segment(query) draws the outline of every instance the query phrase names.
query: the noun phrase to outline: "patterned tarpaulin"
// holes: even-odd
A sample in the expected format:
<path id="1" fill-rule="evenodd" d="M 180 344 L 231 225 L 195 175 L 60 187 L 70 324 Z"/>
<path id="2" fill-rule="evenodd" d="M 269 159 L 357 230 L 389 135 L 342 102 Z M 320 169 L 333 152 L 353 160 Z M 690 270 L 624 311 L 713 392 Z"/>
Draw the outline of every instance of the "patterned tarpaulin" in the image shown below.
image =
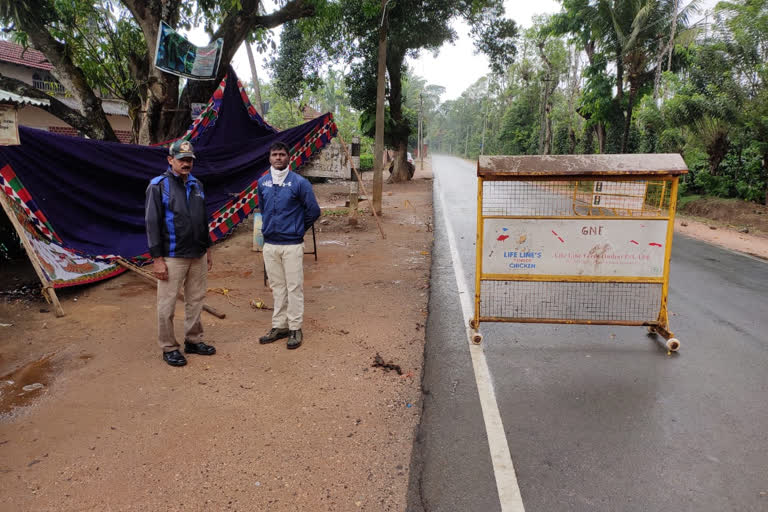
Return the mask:
<path id="1" fill-rule="evenodd" d="M 164 172 L 167 166 L 167 149 L 163 146 L 151 147 L 105 142 L 57 135 L 20 126 L 21 146 L 0 147 L 0 189 L 12 200 L 13 206 L 44 262 L 43 267 L 54 286 L 61 287 L 103 279 L 122 271 L 111 262 L 118 256 L 137 261 L 146 258 L 148 250 L 144 226 L 144 202 L 146 186 L 151 178 Z M 337 131 L 331 113 L 299 126 L 279 132 L 267 124 L 256 112 L 231 66 L 227 75 L 212 96 L 207 106 L 182 138 L 193 142 L 197 159 L 192 173 L 204 183 L 212 240 L 218 241 L 249 215 L 257 205 L 255 189 L 257 179 L 269 168 L 268 149 L 274 141 L 283 141 L 291 148 L 291 168 L 296 169 L 327 144 Z M 51 261 L 51 257 L 59 261 L 58 267 Z"/>

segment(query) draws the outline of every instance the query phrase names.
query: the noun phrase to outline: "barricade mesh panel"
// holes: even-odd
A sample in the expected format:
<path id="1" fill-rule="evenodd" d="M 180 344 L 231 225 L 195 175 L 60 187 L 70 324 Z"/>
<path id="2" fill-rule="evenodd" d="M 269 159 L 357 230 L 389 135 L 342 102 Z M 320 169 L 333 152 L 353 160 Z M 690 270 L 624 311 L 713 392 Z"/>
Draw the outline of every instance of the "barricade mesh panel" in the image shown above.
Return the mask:
<path id="1" fill-rule="evenodd" d="M 545 319 L 595 321 L 645 322 L 657 320 L 661 306 L 662 283 L 565 282 L 517 281 L 495 281 L 483 280 L 481 284 L 481 293 L 480 316 L 513 319 Z"/>
<path id="2" fill-rule="evenodd" d="M 665 217 L 669 215 L 670 183 L 660 180 L 647 181 L 643 180 L 628 181 L 596 180 L 564 181 L 501 181 L 485 180 L 483 184 L 483 203 L 482 216 L 570 216 Z"/>

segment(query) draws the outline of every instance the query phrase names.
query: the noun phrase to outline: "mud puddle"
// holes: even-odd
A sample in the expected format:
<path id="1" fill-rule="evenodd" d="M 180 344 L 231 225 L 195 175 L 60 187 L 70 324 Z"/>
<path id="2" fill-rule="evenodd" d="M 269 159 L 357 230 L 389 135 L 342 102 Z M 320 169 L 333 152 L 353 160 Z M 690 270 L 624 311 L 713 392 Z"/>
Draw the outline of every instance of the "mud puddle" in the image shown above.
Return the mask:
<path id="1" fill-rule="evenodd" d="M 29 363 L 0 378 L 0 418 L 15 409 L 27 406 L 46 392 L 53 379 L 53 353 L 41 359 Z"/>

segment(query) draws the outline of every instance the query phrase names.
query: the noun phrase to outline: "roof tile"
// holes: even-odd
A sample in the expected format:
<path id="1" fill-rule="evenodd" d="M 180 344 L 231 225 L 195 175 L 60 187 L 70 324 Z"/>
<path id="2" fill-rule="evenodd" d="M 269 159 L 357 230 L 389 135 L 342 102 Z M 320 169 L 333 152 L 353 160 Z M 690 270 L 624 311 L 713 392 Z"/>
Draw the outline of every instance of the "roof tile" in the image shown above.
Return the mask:
<path id="1" fill-rule="evenodd" d="M 9 41 L 0 41 L 0 61 L 18 64 L 24 66 L 46 70 L 51 70 L 53 67 L 42 53 L 31 48 L 27 48 Z"/>

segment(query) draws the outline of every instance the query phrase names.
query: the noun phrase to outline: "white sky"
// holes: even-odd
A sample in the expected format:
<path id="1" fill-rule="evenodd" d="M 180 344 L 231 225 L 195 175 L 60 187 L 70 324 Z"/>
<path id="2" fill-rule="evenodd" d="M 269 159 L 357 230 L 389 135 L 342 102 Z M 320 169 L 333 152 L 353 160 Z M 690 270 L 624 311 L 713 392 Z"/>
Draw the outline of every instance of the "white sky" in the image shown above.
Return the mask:
<path id="1" fill-rule="evenodd" d="M 455 29 L 459 35 L 459 39 L 454 45 L 444 44 L 436 58 L 430 53 L 424 51 L 417 61 L 408 61 L 411 67 L 416 74 L 426 79 L 429 84 L 443 86 L 447 90 L 440 100 L 444 101 L 454 99 L 475 82 L 490 71 L 488 58 L 484 55 L 474 53 L 474 47 L 469 35 L 469 27 L 465 22 L 453 24 Z M 505 9 L 507 17 L 513 19 L 521 28 L 531 26 L 533 16 L 540 14 L 551 14 L 560 10 L 560 4 L 553 0 L 539 0 L 535 1 L 515 0 L 505 0 Z"/>

